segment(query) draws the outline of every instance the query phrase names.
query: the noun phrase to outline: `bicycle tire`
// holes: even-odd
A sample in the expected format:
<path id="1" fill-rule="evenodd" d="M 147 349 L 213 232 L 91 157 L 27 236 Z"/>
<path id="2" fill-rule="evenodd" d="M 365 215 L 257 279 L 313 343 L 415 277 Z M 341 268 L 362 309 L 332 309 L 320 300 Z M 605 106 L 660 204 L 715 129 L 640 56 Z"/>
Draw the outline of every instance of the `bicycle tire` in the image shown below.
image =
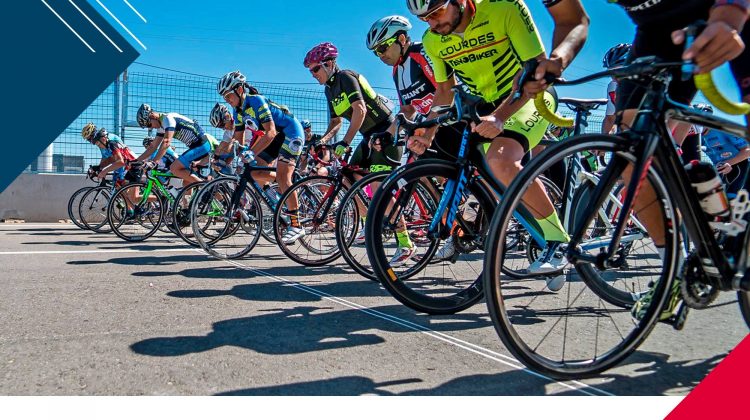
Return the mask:
<path id="1" fill-rule="evenodd" d="M 365 209 L 368 208 L 372 198 L 362 190 L 374 182 L 382 182 L 390 175 L 390 171 L 371 173 L 354 183 L 343 197 L 336 216 L 336 236 L 337 244 L 343 258 L 354 271 L 366 278 L 372 280 L 378 280 L 370 265 L 365 246 L 364 258 L 355 256 L 351 248 L 354 244 L 357 235 L 361 229 L 364 229 L 364 225 L 361 221 L 361 216 L 359 207 L 352 201 L 358 199 L 362 201 Z M 347 218 L 354 218 L 353 222 L 347 223 Z M 349 216 L 350 211 L 354 216 Z M 345 230 L 348 225 L 351 228 Z"/>
<path id="2" fill-rule="evenodd" d="M 737 294 L 740 311 L 747 326 L 750 328 L 750 292 L 738 291 Z"/>
<path id="3" fill-rule="evenodd" d="M 111 229 L 108 224 L 107 215 L 108 204 L 111 198 L 111 187 L 95 187 L 86 192 L 79 203 L 79 211 L 82 223 L 90 230 L 96 233 L 109 233 Z"/>
<path id="4" fill-rule="evenodd" d="M 500 339 L 513 355 L 532 370 L 559 379 L 575 379 L 593 376 L 616 365 L 635 350 L 647 337 L 657 323 L 675 275 L 678 234 L 674 228 L 666 233 L 665 257 L 658 280 L 653 287 L 652 304 L 648 306 L 640 320 L 634 320 L 629 311 L 616 306 L 610 311 L 605 300 L 590 289 L 586 282 L 567 281 L 560 291 L 552 293 L 534 291 L 530 283 L 508 281 L 500 276 L 504 230 L 526 191 L 528 179 L 532 179 L 557 160 L 584 150 L 608 150 L 616 153 L 611 163 L 617 161 L 617 165 L 635 161 L 634 157 L 627 152 L 628 141 L 615 136 L 585 135 L 550 147 L 527 165 L 507 189 L 490 226 L 490 238 L 484 268 L 484 286 L 487 294 L 486 300 L 493 324 Z M 677 217 L 670 195 L 656 169 L 652 165 L 647 175 L 650 182 L 654 185 L 661 201 L 665 223 L 675 222 Z M 581 309 L 549 307 L 567 299 L 568 305 L 581 301 Z M 588 224 L 594 219 L 598 209 L 589 207 L 589 214 L 580 218 Z M 614 339 L 600 338 L 598 333 L 605 330 L 613 331 Z M 530 307 L 529 302 L 541 305 L 550 302 L 538 311 Z M 568 333 L 573 334 L 572 342 L 559 343 L 560 338 L 566 341 Z M 588 342 L 595 354 L 588 349 L 580 349 Z M 547 318 L 556 315 L 562 317 L 555 322 Z M 631 332 L 620 332 L 626 326 L 632 326 Z M 607 325 L 618 321 L 622 325 Z M 584 327 L 576 329 L 580 321 Z M 542 343 L 548 339 L 556 343 Z M 576 298 L 570 303 L 571 294 Z M 563 328 L 563 333 L 554 329 Z M 589 338 L 595 332 L 597 337 Z"/>
<path id="5" fill-rule="evenodd" d="M 193 201 L 197 194 L 198 190 L 207 184 L 207 180 L 193 183 L 186 187 L 181 188 L 180 192 L 175 198 L 175 202 L 174 207 L 171 213 L 172 218 L 171 223 L 175 228 L 175 232 L 183 241 L 192 246 L 200 248 L 200 246 L 196 240 L 192 228 L 192 224 L 190 218 L 190 209 Z M 189 194 L 190 199 L 186 199 Z"/>
<path id="6" fill-rule="evenodd" d="M 457 179 L 458 169 L 456 164 L 436 159 L 425 159 L 397 169 L 384 182 L 374 195 L 369 208 L 365 229 L 368 256 L 376 277 L 390 294 L 400 302 L 413 310 L 434 315 L 453 314 L 467 309 L 482 299 L 481 272 L 477 272 L 477 277 L 467 274 L 468 279 L 451 282 L 432 279 L 431 275 L 425 275 L 426 282 L 416 275 L 423 270 L 428 271 L 434 268 L 438 271 L 443 267 L 452 268 L 447 261 L 436 264 L 431 261 L 441 242 L 425 237 L 427 249 L 414 266 L 398 271 L 390 266 L 390 259 L 386 253 L 384 240 L 389 234 L 383 230 L 387 212 L 393 200 L 400 192 L 405 191 L 411 195 L 403 200 L 412 200 L 411 193 L 404 186 L 413 186 L 415 191 L 422 189 L 420 199 L 428 202 L 423 204 L 429 207 L 428 217 L 432 220 L 440 199 L 440 192 L 433 192 L 434 185 L 425 185 L 428 179 L 439 177 L 445 179 Z M 495 202 L 491 192 L 484 189 L 484 182 L 479 182 L 475 176 L 467 185 L 467 191 L 472 193 L 488 215 L 492 214 Z M 425 221 L 424 231 L 429 227 L 429 221 Z M 481 267 L 481 259 L 476 264 Z"/>
<path id="7" fill-rule="evenodd" d="M 280 199 L 274 213 L 274 231 L 277 247 L 289 258 L 296 263 L 307 266 L 321 266 L 331 263 L 340 257 L 341 253 L 336 243 L 336 227 L 330 225 L 335 223 L 336 210 L 347 190 L 346 186 L 342 185 L 336 196 L 328 196 L 328 190 L 324 193 L 321 188 L 331 189 L 336 187 L 337 178 L 330 176 L 311 176 L 302 179 L 295 183 L 286 190 Z M 295 192 L 297 196 L 299 213 L 299 222 L 306 234 L 290 244 L 286 244 L 281 240 L 288 226 L 289 216 L 286 203 Z M 329 205 L 327 215 L 319 216 L 325 219 L 322 223 L 316 224 L 313 219 Z"/>
<path id="8" fill-rule="evenodd" d="M 81 221 L 80 208 L 79 204 L 85 193 L 95 187 L 87 186 L 75 191 L 71 196 L 68 202 L 67 208 L 69 219 L 78 227 L 84 230 L 91 230 Z"/>
<path id="9" fill-rule="evenodd" d="M 126 195 L 129 190 L 141 189 L 135 192 L 135 198 L 146 188 L 146 184 L 140 183 L 130 183 L 118 189 L 109 201 L 107 212 L 107 220 L 113 232 L 120 238 L 129 242 L 142 242 L 155 234 L 163 221 L 165 214 L 165 204 L 163 198 L 152 190 L 153 200 L 142 197 L 136 201 Z M 135 232 L 127 228 L 131 226 L 137 229 L 136 225 L 142 226 L 143 231 Z M 134 215 L 122 214 L 123 210 L 127 211 L 133 209 Z"/>

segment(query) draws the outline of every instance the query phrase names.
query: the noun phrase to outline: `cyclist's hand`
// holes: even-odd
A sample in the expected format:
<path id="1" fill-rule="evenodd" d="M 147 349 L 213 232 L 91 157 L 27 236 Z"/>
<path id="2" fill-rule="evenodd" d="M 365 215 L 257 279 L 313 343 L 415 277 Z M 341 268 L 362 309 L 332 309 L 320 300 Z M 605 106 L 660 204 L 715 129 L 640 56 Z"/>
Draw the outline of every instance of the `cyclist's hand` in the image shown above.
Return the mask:
<path id="1" fill-rule="evenodd" d="M 717 165 L 716 168 L 719 174 L 724 175 L 725 175 L 729 174 L 732 170 L 732 166 L 726 162 L 722 162 Z"/>
<path id="2" fill-rule="evenodd" d="M 725 22 L 720 21 L 716 21 L 709 24 L 694 41 L 692 46 L 684 52 L 682 58 L 685 60 L 693 60 L 697 66 L 696 73 L 706 73 L 735 58 L 744 50 L 745 46 L 737 31 Z M 677 45 L 681 44 L 685 42 L 685 29 L 673 31 L 672 36 L 673 43 Z"/>
<path id="3" fill-rule="evenodd" d="M 415 135 L 408 138 L 407 145 L 409 150 L 418 155 L 421 155 L 425 153 L 427 149 L 431 146 L 431 140 L 423 136 Z"/>
<path id="4" fill-rule="evenodd" d="M 98 180 L 102 180 L 106 177 L 107 173 L 103 172 L 99 172 L 96 177 Z"/>
<path id="5" fill-rule="evenodd" d="M 335 149 L 334 152 L 334 153 L 337 157 L 341 157 L 342 156 L 346 153 L 347 149 L 347 146 L 343 144 L 338 144 Z"/>
<path id="6" fill-rule="evenodd" d="M 530 81 L 524 84 L 523 89 L 523 94 L 525 98 L 531 99 L 536 97 L 538 93 L 542 92 L 549 88 L 549 84 L 545 80 L 544 76 L 548 73 L 558 77 L 562 76 L 562 62 L 558 59 L 545 58 L 545 59 L 540 60 L 534 76 L 535 81 Z"/>
<path id="7" fill-rule="evenodd" d="M 493 139 L 499 136 L 503 131 L 503 121 L 499 120 L 493 115 L 487 115 L 489 116 L 480 117 L 481 123 L 476 125 L 472 122 L 473 131 L 481 136 L 489 139 Z"/>

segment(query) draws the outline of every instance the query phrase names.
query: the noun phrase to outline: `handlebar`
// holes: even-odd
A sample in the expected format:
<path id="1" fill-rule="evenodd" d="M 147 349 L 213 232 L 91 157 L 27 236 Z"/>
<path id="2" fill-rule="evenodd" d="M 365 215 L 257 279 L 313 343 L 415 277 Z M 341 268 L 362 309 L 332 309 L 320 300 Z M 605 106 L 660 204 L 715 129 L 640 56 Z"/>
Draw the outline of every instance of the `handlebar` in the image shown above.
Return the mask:
<path id="1" fill-rule="evenodd" d="M 569 81 L 561 78 L 555 78 L 549 74 L 544 77 L 548 83 L 564 86 L 579 85 L 589 81 L 607 77 L 622 79 L 633 78 L 638 76 L 658 73 L 668 68 L 681 67 L 683 80 L 693 77 L 696 87 L 701 91 L 708 101 L 718 109 L 730 115 L 745 115 L 750 113 L 750 104 L 733 102 L 721 93 L 716 86 L 710 73 L 698 74 L 693 74 L 695 64 L 691 61 L 667 62 L 660 62 L 654 57 L 641 57 L 628 65 L 617 67 L 593 74 L 574 80 Z M 554 113 L 545 106 L 542 92 L 534 98 L 535 107 L 542 117 L 553 124 L 564 127 L 573 126 L 573 119 L 565 118 Z M 525 63 L 521 77 L 521 86 L 532 79 L 538 65 L 537 60 L 531 60 Z M 690 47 L 695 37 L 706 23 L 698 22 L 687 28 L 686 49 Z M 520 87 L 517 95 L 520 96 Z"/>

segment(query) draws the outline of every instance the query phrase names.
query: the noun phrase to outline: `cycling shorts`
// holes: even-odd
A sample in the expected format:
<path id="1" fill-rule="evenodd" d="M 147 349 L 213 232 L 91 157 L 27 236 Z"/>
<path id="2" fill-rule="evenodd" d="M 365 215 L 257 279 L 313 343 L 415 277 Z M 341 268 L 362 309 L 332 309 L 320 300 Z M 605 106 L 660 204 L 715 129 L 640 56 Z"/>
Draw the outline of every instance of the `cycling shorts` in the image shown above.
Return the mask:
<path id="1" fill-rule="evenodd" d="M 543 118 L 536 109 L 533 101 L 530 100 L 504 123 L 504 131 L 498 136 L 512 139 L 519 143 L 523 148 L 524 152 L 528 152 L 540 143 L 546 133 L 549 122 Z M 557 109 L 557 96 L 552 88 L 544 93 L 545 103 L 550 111 L 555 112 Z M 485 116 L 491 114 L 499 105 L 505 99 L 501 99 L 493 103 L 488 103 L 478 106 L 478 112 L 480 116 Z M 489 150 L 491 143 L 489 140 L 473 132 L 471 140 L 478 141 L 480 140 L 486 142 L 482 148 L 485 153 Z"/>
<path id="2" fill-rule="evenodd" d="M 390 121 L 385 121 L 363 135 L 363 138 L 353 153 L 349 163 L 354 166 L 357 166 L 364 169 L 370 169 L 371 172 L 377 172 L 384 171 L 386 167 L 393 169 L 401 165 L 400 164 L 403 148 L 392 144 L 386 145 L 381 145 L 381 150 L 377 151 L 370 148 L 369 143 L 371 138 L 374 134 L 387 131 L 390 126 Z"/>
<path id="3" fill-rule="evenodd" d="M 211 144 L 206 138 L 202 144 L 196 147 L 189 149 L 180 155 L 177 160 L 186 168 L 190 168 L 191 163 L 202 159 L 210 154 L 212 149 Z"/>

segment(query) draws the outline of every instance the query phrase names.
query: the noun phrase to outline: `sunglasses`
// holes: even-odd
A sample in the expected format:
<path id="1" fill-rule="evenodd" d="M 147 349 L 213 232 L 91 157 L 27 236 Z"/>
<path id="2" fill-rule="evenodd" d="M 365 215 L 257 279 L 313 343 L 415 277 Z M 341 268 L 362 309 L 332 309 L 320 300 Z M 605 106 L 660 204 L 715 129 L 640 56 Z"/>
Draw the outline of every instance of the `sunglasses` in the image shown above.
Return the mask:
<path id="1" fill-rule="evenodd" d="M 422 21 L 426 22 L 430 20 L 435 20 L 439 19 L 444 16 L 447 11 L 450 1 L 446 1 L 445 4 L 429 13 L 427 15 L 418 17 Z"/>
<path id="2" fill-rule="evenodd" d="M 373 51 L 373 52 L 376 56 L 380 56 L 384 54 L 387 50 L 392 45 L 397 41 L 396 37 L 392 38 L 384 41 L 376 47 Z"/>

